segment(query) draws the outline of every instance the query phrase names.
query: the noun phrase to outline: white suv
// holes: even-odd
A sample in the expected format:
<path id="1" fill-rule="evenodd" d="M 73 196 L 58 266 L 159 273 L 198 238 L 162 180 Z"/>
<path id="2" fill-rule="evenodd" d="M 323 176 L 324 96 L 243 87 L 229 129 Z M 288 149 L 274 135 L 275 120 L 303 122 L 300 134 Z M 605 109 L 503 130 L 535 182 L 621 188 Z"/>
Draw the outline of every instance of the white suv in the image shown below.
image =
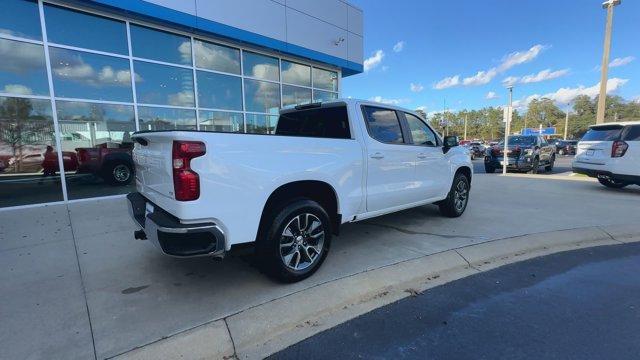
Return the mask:
<path id="1" fill-rule="evenodd" d="M 575 160 L 573 162 L 573 171 L 582 174 L 597 178 L 602 185 L 613 188 L 621 188 L 633 184 L 640 185 L 640 121 L 626 122 L 610 123 L 591 126 L 578 144 Z"/>

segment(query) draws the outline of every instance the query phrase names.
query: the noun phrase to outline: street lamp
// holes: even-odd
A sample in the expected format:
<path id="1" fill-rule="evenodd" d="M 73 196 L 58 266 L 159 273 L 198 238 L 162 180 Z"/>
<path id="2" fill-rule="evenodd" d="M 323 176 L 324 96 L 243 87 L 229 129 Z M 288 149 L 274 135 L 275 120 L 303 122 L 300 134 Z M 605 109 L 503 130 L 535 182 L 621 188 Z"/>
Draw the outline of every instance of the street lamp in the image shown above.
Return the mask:
<path id="1" fill-rule="evenodd" d="M 509 104 L 507 109 L 507 113 L 505 121 L 505 132 L 504 136 L 503 157 L 503 163 L 502 161 L 503 169 L 503 175 L 507 175 L 508 155 L 508 140 L 510 129 L 510 124 L 512 116 L 513 109 L 512 105 L 513 85 L 508 86 L 509 94 Z"/>
<path id="2" fill-rule="evenodd" d="M 606 93 L 608 74 L 608 67 L 610 54 L 613 11 L 614 7 L 621 4 L 621 0 L 608 0 L 602 3 L 602 7 L 607 10 L 607 19 L 605 32 L 604 47 L 601 69 L 601 74 L 600 89 L 598 103 L 596 123 L 599 124 L 604 123 L 606 99 Z"/>

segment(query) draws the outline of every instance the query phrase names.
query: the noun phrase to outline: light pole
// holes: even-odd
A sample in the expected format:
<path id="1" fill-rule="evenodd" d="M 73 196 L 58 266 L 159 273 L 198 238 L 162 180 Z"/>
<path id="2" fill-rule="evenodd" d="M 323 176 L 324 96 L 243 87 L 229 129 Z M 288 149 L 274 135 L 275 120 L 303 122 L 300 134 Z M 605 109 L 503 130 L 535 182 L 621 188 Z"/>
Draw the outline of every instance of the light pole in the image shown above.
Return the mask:
<path id="1" fill-rule="evenodd" d="M 604 123 L 606 100 L 606 94 L 608 75 L 608 68 L 610 53 L 612 28 L 613 12 L 614 7 L 621 4 L 621 0 L 608 0 L 602 3 L 602 7 L 607 10 L 607 19 L 605 32 L 604 47 L 601 69 L 600 91 L 599 94 L 597 111 L 596 124 Z"/>
<path id="2" fill-rule="evenodd" d="M 564 140 L 567 140 L 568 127 L 569 117 L 569 109 L 567 109 L 566 114 L 565 120 L 564 133 Z"/>
<path id="3" fill-rule="evenodd" d="M 464 127 L 464 139 L 466 142 L 467 138 L 467 128 L 468 114 L 465 114 Z"/>
<path id="4" fill-rule="evenodd" d="M 508 155 L 508 138 L 510 130 L 510 123 L 512 115 L 513 108 L 512 107 L 512 102 L 513 86 L 508 86 L 509 94 L 509 104 L 508 106 L 505 124 L 504 144 L 503 151 L 503 175 L 507 175 Z"/>

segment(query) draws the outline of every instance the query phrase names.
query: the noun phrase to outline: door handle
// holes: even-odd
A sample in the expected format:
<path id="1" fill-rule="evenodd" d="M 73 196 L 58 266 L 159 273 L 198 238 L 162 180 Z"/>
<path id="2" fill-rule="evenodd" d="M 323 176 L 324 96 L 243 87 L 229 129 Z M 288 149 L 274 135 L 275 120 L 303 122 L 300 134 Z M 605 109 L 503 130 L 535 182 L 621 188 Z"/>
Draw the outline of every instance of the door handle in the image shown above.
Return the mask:
<path id="1" fill-rule="evenodd" d="M 424 153 L 420 153 L 416 156 L 421 159 L 427 158 L 428 155 Z"/>
<path id="2" fill-rule="evenodd" d="M 381 152 L 377 152 L 375 153 L 370 155 L 371 158 L 376 159 L 380 159 L 384 158 L 384 154 L 380 153 Z"/>

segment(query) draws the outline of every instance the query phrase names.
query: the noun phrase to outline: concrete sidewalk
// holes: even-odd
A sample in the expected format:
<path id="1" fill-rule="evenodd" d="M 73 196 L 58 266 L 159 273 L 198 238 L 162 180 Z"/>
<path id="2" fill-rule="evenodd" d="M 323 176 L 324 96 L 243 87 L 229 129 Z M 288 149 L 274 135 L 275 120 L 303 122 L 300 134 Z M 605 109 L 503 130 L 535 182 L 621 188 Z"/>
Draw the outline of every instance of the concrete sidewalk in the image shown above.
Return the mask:
<path id="1" fill-rule="evenodd" d="M 261 331 L 276 334 L 290 330 L 292 318 L 278 325 L 277 306 L 296 300 L 313 307 L 341 294 L 349 303 L 354 295 L 362 299 L 360 312 L 394 297 L 361 294 L 348 284 L 364 274 L 404 264 L 422 263 L 432 254 L 448 254 L 437 262 L 441 269 L 461 265 L 459 276 L 482 267 L 481 263 L 469 266 L 455 249 L 503 238 L 567 229 L 590 228 L 582 237 L 593 238 L 594 230 L 598 235 L 591 243 L 609 243 L 597 225 L 612 231 L 622 229 L 615 237 L 635 236 L 630 228 L 612 225 L 637 224 L 640 192 L 633 188 L 613 192 L 593 182 L 546 180 L 476 174 L 468 211 L 461 219 L 441 218 L 435 206 L 426 206 L 355 224 L 346 225 L 322 268 L 310 279 L 291 285 L 276 284 L 263 276 L 242 257 L 231 257 L 220 263 L 206 259 L 176 259 L 160 256 L 148 243 L 132 240 L 134 225 L 127 217 L 124 199 L 79 202 L 71 204 L 0 212 L 0 293 L 1 309 L 0 346 L 8 358 L 86 358 L 95 356 L 100 359 L 123 355 L 132 359 L 160 349 L 169 358 L 179 347 L 160 340 L 176 334 L 170 341 L 185 342 L 211 356 L 216 339 L 224 340 L 226 348 L 216 347 L 217 354 L 233 355 L 229 334 L 246 334 L 245 339 L 268 338 Z M 254 344 L 247 340 L 235 344 L 237 354 L 260 357 L 260 351 L 283 345 L 277 341 L 267 344 Z M 410 267 L 400 268 L 395 279 L 403 282 Z M 299 316 L 310 320 L 314 312 L 301 306 Z M 554 236 L 537 235 L 555 249 Z M 512 239 L 495 242 L 497 251 L 511 243 Z M 382 282 L 370 283 L 371 290 L 388 284 Z M 317 330 L 322 326 L 309 323 L 308 328 Z M 148 344 L 154 345 L 133 351 Z"/>

